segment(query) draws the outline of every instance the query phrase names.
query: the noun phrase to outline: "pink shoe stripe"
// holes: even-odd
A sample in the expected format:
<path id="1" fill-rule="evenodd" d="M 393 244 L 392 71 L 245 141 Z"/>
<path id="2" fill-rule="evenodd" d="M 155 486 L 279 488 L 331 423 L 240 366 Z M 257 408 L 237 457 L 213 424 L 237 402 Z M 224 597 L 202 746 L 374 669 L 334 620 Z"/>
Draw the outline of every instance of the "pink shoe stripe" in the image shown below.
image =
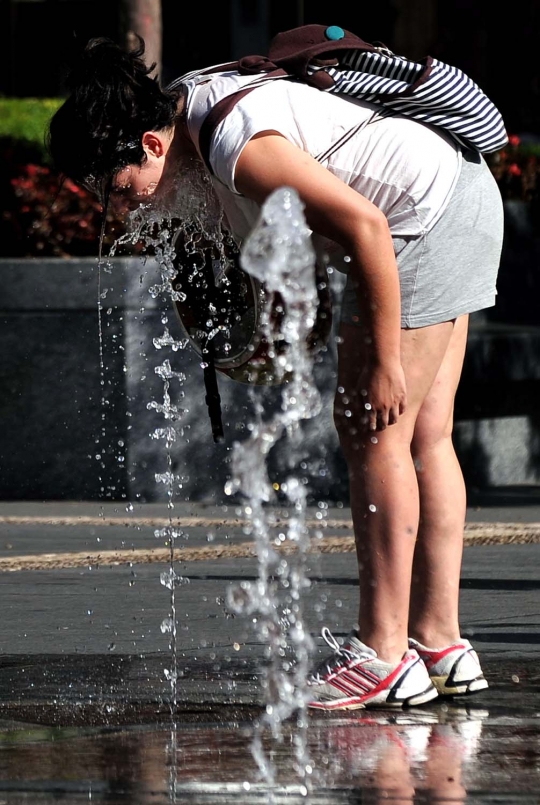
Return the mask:
<path id="1" fill-rule="evenodd" d="M 331 680 L 328 680 L 326 684 L 329 684 L 336 688 L 342 692 L 348 695 L 353 695 L 358 694 L 358 687 L 347 680 L 346 677 L 344 680 L 344 674 L 341 674 L 339 678 L 335 678 Z"/>
<path id="2" fill-rule="evenodd" d="M 369 675 L 365 674 L 364 669 L 355 668 L 347 669 L 347 673 L 355 680 L 355 683 L 360 684 L 368 689 L 371 689 L 381 682 L 379 677 L 375 677 L 375 682 L 371 674 Z"/>
<path id="3" fill-rule="evenodd" d="M 443 659 L 457 650 L 460 650 L 464 652 L 470 651 L 469 647 L 462 644 L 455 644 L 439 651 L 423 651 L 419 652 L 422 659 L 428 668 L 428 669 L 435 665 Z"/>
<path id="4" fill-rule="evenodd" d="M 309 702 L 308 705 L 310 708 L 314 708 L 328 710 L 341 709 L 345 706 L 356 705 L 361 705 L 363 702 L 361 698 L 357 697 L 351 697 L 342 699 L 330 701 L 322 701 L 314 700 Z"/>
<path id="5" fill-rule="evenodd" d="M 354 666 L 354 670 L 365 677 L 368 680 L 376 684 L 380 683 L 380 677 L 379 677 L 371 671 L 369 669 L 365 668 L 363 664 Z"/>
<path id="6" fill-rule="evenodd" d="M 357 692 L 359 690 L 363 693 L 370 691 L 369 690 L 373 689 L 373 685 L 355 674 L 353 669 L 349 671 L 345 672 L 347 679 L 351 682 Z"/>

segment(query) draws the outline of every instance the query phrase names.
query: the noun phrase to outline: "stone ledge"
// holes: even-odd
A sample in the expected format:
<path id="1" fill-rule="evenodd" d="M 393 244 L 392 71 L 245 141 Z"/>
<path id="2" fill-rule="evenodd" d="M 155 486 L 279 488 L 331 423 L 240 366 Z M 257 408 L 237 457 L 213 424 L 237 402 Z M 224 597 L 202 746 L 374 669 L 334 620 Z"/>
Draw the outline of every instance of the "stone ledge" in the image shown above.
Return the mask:
<path id="1" fill-rule="evenodd" d="M 48 312 L 64 310 L 97 310 L 98 294 L 98 258 L 62 258 L 0 258 L 0 275 L 3 291 L 0 301 L 0 311 L 33 311 Z M 111 271 L 101 268 L 101 293 L 107 291 L 106 297 L 102 299 L 102 308 L 117 307 L 138 310 L 143 303 L 144 309 L 156 309 L 159 303 L 149 295 L 148 288 L 160 280 L 156 262 L 150 259 L 145 262 L 138 256 L 111 259 Z"/>

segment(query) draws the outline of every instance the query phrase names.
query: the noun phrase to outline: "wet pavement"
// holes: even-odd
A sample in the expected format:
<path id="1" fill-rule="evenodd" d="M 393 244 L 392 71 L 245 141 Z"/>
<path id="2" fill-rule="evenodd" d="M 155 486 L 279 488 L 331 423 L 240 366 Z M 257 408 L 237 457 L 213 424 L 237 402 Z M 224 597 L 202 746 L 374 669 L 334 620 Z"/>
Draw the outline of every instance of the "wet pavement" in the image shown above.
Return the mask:
<path id="1" fill-rule="evenodd" d="M 253 724 L 263 712 L 260 675 L 265 653 L 249 621 L 228 612 L 224 599 L 230 582 L 257 578 L 257 560 L 228 551 L 247 541 L 235 512 L 201 507 L 180 514 L 186 524 L 185 558 L 175 568 L 190 581 L 177 589 L 179 687 L 177 710 L 171 714 L 169 686 L 163 672 L 172 665 L 167 635 L 159 627 L 169 611 L 169 591 L 159 583 L 167 564 L 135 552 L 132 563 L 121 553 L 117 564 L 107 564 L 108 551 L 156 551 L 154 529 L 167 512 L 150 506 L 132 513 L 137 520 L 123 526 L 125 508 L 20 506 L 0 507 L 0 557 L 20 557 L 19 569 L 0 573 L 0 804 L 65 802 L 136 803 L 316 803 L 540 803 L 540 536 L 526 544 L 481 544 L 470 531 L 462 579 L 462 626 L 480 653 L 491 688 L 466 700 L 440 701 L 406 711 L 372 710 L 347 714 L 310 714 L 307 735 L 314 770 L 307 800 L 293 763 L 294 723 L 285 724 L 283 743 L 266 743 L 277 770 L 277 783 L 271 793 L 261 782 L 250 749 Z M 336 549 L 309 556 L 310 589 L 305 600 L 306 618 L 313 635 L 325 624 L 338 636 L 345 636 L 354 621 L 358 602 L 354 558 L 344 541 L 350 534 L 347 510 L 327 514 Z M 540 519 L 540 508 L 471 510 L 469 521 L 519 523 L 532 535 Z M 25 569 L 24 558 L 49 555 L 65 557 L 39 569 Z M 220 550 L 210 554 L 196 552 L 204 546 Z M 90 556 L 86 564 L 68 557 Z M 106 560 L 95 561 L 96 548 Z"/>

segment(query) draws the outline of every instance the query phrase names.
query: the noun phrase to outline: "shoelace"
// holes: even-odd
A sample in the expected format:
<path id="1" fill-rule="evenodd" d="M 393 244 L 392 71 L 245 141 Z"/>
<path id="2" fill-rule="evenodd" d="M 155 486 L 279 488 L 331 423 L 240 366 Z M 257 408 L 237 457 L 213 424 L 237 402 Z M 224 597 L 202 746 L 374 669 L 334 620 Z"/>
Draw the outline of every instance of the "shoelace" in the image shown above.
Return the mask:
<path id="1" fill-rule="evenodd" d="M 340 645 L 327 627 L 323 627 L 321 631 L 321 635 L 329 647 L 335 654 L 331 657 L 326 659 L 316 668 L 311 677 L 312 681 L 317 684 L 321 684 L 325 682 L 325 677 L 332 673 L 334 670 L 344 664 L 347 660 L 359 658 L 359 653 L 348 649 Z"/>

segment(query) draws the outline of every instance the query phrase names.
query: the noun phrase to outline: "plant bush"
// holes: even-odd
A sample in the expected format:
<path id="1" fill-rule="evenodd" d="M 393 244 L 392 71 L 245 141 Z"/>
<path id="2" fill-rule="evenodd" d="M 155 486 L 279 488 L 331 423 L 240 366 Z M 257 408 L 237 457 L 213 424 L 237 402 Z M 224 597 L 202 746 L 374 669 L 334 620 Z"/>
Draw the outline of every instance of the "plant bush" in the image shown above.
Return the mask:
<path id="1" fill-rule="evenodd" d="M 495 154 L 489 156 L 488 162 L 504 199 L 517 199 L 537 203 L 540 199 L 540 144 L 523 143 L 518 135 L 510 135 L 508 145 L 503 149 Z"/>
<path id="2" fill-rule="evenodd" d="M 98 252 L 102 218 L 101 206 L 92 194 L 71 182 L 56 175 L 51 168 L 45 142 L 49 120 L 61 103 L 60 99 L 0 99 L 0 256 L 18 257 L 39 256 L 95 256 Z M 122 218 L 110 211 L 107 216 L 105 245 L 108 246 L 125 231 Z"/>
<path id="3" fill-rule="evenodd" d="M 18 176 L 12 178 L 11 185 L 15 202 L 14 209 L 5 213 L 5 222 L 9 224 L 25 256 L 97 256 L 102 222 L 102 208 L 97 198 L 68 179 L 60 179 L 48 166 L 31 164 L 22 165 Z M 108 212 L 104 243 L 107 248 L 124 230 L 122 220 L 116 217 L 112 212 Z"/>
<path id="4" fill-rule="evenodd" d="M 0 98 L 0 139 L 5 140 L 19 141 L 24 143 L 31 144 L 40 156 L 40 161 L 47 163 L 48 159 L 45 143 L 45 135 L 50 118 L 62 103 L 62 99 L 10 98 Z"/>

